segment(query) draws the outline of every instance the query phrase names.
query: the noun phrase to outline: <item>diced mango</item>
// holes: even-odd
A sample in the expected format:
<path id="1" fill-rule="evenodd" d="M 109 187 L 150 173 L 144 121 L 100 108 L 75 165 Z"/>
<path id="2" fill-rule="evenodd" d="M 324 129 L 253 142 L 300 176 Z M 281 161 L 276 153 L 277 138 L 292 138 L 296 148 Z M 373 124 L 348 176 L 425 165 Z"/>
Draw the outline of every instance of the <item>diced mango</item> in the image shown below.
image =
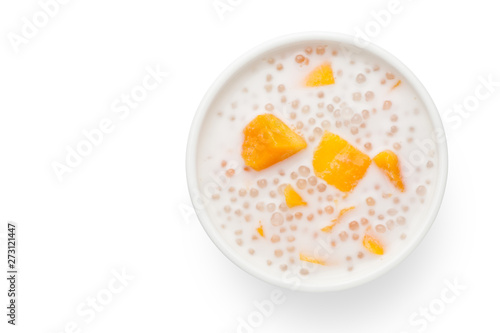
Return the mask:
<path id="1" fill-rule="evenodd" d="M 300 260 L 316 264 L 322 265 L 326 265 L 325 261 L 313 257 L 307 256 L 301 253 L 300 254 Z"/>
<path id="2" fill-rule="evenodd" d="M 383 255 L 384 253 L 384 249 L 382 245 L 379 240 L 372 236 L 367 234 L 365 234 L 363 240 L 363 246 L 370 252 L 377 255 Z"/>
<path id="3" fill-rule="evenodd" d="M 401 80 L 397 80 L 399 81 L 390 89 L 392 90 L 398 87 L 402 82 Z"/>
<path id="4" fill-rule="evenodd" d="M 242 147 L 242 157 L 247 165 L 257 171 L 265 169 L 295 154 L 301 150 L 307 147 L 306 141 L 275 116 L 271 114 L 264 114 L 256 117 L 246 126 L 243 132 L 244 136 L 244 141 Z"/>
<path id="5" fill-rule="evenodd" d="M 307 205 L 307 201 L 306 203 L 299 194 L 295 191 L 291 185 L 287 185 L 285 189 L 284 188 L 284 193 L 287 206 L 290 208 L 297 207 L 295 206 Z"/>
<path id="6" fill-rule="evenodd" d="M 335 83 L 335 81 L 332 68 L 330 63 L 325 63 L 315 68 L 306 78 L 305 83 L 306 87 L 314 87 L 321 86 L 330 85 Z"/>
<path id="7" fill-rule="evenodd" d="M 353 206 L 351 207 L 345 208 L 341 210 L 337 218 L 331 221 L 332 224 L 329 226 L 322 228 L 321 231 L 326 232 L 331 232 L 336 225 L 340 223 L 341 218 L 346 214 L 356 208 Z"/>
<path id="8" fill-rule="evenodd" d="M 265 237 L 264 234 L 263 227 L 261 223 L 260 222 L 260 226 L 256 229 L 259 234 L 263 237 Z"/>
<path id="9" fill-rule="evenodd" d="M 314 153 L 313 160 L 313 167 L 316 175 L 324 180 L 329 184 L 334 186 L 344 192 L 349 192 L 355 188 L 360 180 L 363 178 L 371 162 L 371 158 L 337 135 L 330 132 L 326 131 L 321 140 L 319 145 Z"/>
<path id="10" fill-rule="evenodd" d="M 396 154 L 390 150 L 386 150 L 376 155 L 373 160 L 378 167 L 383 170 L 386 175 L 394 186 L 402 192 L 405 190 L 405 186 L 402 180 L 402 177 L 400 169 L 399 160 Z"/>

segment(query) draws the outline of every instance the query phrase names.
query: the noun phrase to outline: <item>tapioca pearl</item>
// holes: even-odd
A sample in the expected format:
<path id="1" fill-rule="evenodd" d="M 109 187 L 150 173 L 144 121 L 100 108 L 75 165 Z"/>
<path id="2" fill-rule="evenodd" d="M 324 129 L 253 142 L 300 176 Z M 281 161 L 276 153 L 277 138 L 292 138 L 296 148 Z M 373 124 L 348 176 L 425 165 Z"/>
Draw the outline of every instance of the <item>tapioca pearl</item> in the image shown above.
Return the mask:
<path id="1" fill-rule="evenodd" d="M 396 209 L 392 208 L 390 209 L 388 209 L 387 214 L 390 216 L 395 216 L 398 212 Z"/>
<path id="2" fill-rule="evenodd" d="M 285 264 L 283 264 L 279 266 L 281 271 L 285 272 L 286 270 L 287 272 L 288 266 Z"/>
<path id="3" fill-rule="evenodd" d="M 364 148 L 368 151 L 372 150 L 372 144 L 369 142 L 364 144 Z"/>
<path id="4" fill-rule="evenodd" d="M 228 205 L 227 205 L 223 207 L 224 211 L 224 212 L 229 213 L 231 212 L 231 207 Z"/>
<path id="5" fill-rule="evenodd" d="M 408 137 L 410 138 L 407 138 L 407 142 L 410 143 L 412 143 L 414 139 L 412 137 Z"/>
<path id="6" fill-rule="evenodd" d="M 253 248 L 249 248 L 248 251 L 248 252 L 250 255 L 254 255 L 255 251 Z"/>
<path id="7" fill-rule="evenodd" d="M 289 213 L 287 214 L 286 215 L 286 221 L 287 221 L 289 222 L 293 220 L 293 214 Z M 281 231 L 283 232 L 286 230 Z"/>
<path id="8" fill-rule="evenodd" d="M 386 231 L 386 227 L 384 225 L 380 224 L 379 224 L 375 226 L 375 231 L 379 233 L 385 233 Z"/>
<path id="9" fill-rule="evenodd" d="M 278 194 L 274 191 L 270 191 L 269 195 L 270 195 L 271 198 L 275 198 L 277 195 Z"/>
<path id="10" fill-rule="evenodd" d="M 243 208 L 246 209 L 248 209 L 250 207 L 250 203 L 248 202 L 244 202 L 243 204 Z"/>
<path id="11" fill-rule="evenodd" d="M 237 199 L 236 197 L 232 197 L 231 196 L 230 201 L 234 203 L 235 201 L 236 203 Z"/>
<path id="12" fill-rule="evenodd" d="M 352 97 L 353 101 L 361 101 L 362 96 L 360 92 L 355 92 Z"/>
<path id="13" fill-rule="evenodd" d="M 300 105 L 300 101 L 299 100 L 295 100 L 291 102 L 291 105 L 293 109 L 298 109 L 299 105 Z"/>
<path id="14" fill-rule="evenodd" d="M 365 94 L 365 101 L 369 102 L 373 100 L 375 96 L 374 92 L 370 91 L 367 91 Z"/>
<path id="15" fill-rule="evenodd" d="M 308 122 L 310 125 L 314 125 L 316 121 L 315 118 L 311 118 L 313 117 L 309 118 Z"/>
<path id="16" fill-rule="evenodd" d="M 360 259 L 363 259 L 364 257 L 364 253 L 362 252 L 358 252 L 357 256 L 359 260 Z"/>
<path id="17" fill-rule="evenodd" d="M 279 184 L 279 178 L 274 178 L 273 181 L 274 186 L 275 185 Z"/>
<path id="18" fill-rule="evenodd" d="M 322 118 L 324 117 L 324 113 L 323 112 L 320 112 L 316 113 L 316 115 L 318 118 Z M 322 108 L 323 106 L 320 105 L 323 103 L 319 103 L 318 106 L 318 108 Z"/>
<path id="19" fill-rule="evenodd" d="M 308 105 L 306 105 L 301 108 L 303 109 L 301 109 L 303 114 L 308 114 L 310 111 L 310 106 Z"/>
<path id="20" fill-rule="evenodd" d="M 342 231 L 339 235 L 340 240 L 344 242 L 345 241 L 348 239 L 348 235 L 346 231 Z"/>
<path id="21" fill-rule="evenodd" d="M 369 220 L 365 218 L 362 218 L 360 219 L 361 225 L 365 226 L 369 224 Z"/>
<path id="22" fill-rule="evenodd" d="M 400 237 L 401 240 L 405 240 L 407 237 L 408 236 L 404 233 L 402 233 Z"/>
<path id="23" fill-rule="evenodd" d="M 333 112 L 334 110 L 334 106 L 332 104 L 328 104 L 327 107 L 326 106 L 328 112 Z"/>
<path id="24" fill-rule="evenodd" d="M 330 206 L 326 206 L 325 209 L 324 209 L 327 214 L 333 214 L 334 210 L 334 208 L 333 207 L 329 205 Z"/>
<path id="25" fill-rule="evenodd" d="M 256 241 L 257 240 L 258 240 L 260 236 L 254 235 L 252 235 L 252 240 Z"/>
<path id="26" fill-rule="evenodd" d="M 347 261 L 352 261 L 352 257 L 350 256 L 348 256 L 344 259 Z"/>
<path id="27" fill-rule="evenodd" d="M 298 121 L 296 124 L 296 128 L 300 130 L 301 129 L 305 126 L 304 125 L 301 121 Z"/>
<path id="28" fill-rule="evenodd" d="M 338 128 L 341 128 L 342 126 L 342 122 L 338 120 L 338 121 L 335 122 L 335 126 Z"/>
<path id="29" fill-rule="evenodd" d="M 333 195 L 327 195 L 326 199 L 328 200 L 326 201 L 332 202 L 334 200 Z"/>
<path id="30" fill-rule="evenodd" d="M 354 126 L 352 126 L 350 130 L 351 132 L 351 134 L 356 135 L 357 135 L 359 131 L 358 127 Z"/>
<path id="31" fill-rule="evenodd" d="M 285 86 L 283 84 L 279 84 L 277 89 L 279 90 L 277 91 L 281 93 L 285 91 Z"/>
<path id="32" fill-rule="evenodd" d="M 303 177 L 307 177 L 310 173 L 310 168 L 306 166 L 300 166 L 298 170 L 300 175 Z"/>
<path id="33" fill-rule="evenodd" d="M 356 81 L 358 84 L 362 84 L 366 82 L 366 76 L 364 74 L 360 73 L 356 76 Z"/>
<path id="34" fill-rule="evenodd" d="M 265 91 L 268 93 L 269 93 L 271 92 L 273 87 L 272 84 L 268 84 L 264 86 Z"/>
<path id="35" fill-rule="evenodd" d="M 359 239 L 359 234 L 355 233 L 353 233 L 352 238 L 355 242 L 356 241 Z"/>
<path id="36" fill-rule="evenodd" d="M 273 104 L 269 103 L 265 105 L 265 110 L 268 111 L 273 111 L 274 109 L 274 108 Z"/>
<path id="37" fill-rule="evenodd" d="M 236 211 L 235 209 L 235 215 L 240 216 L 243 214 L 243 213 L 241 209 L 237 209 Z"/>
<path id="38" fill-rule="evenodd" d="M 226 172 L 226 176 L 230 178 L 234 176 L 235 174 L 235 170 L 233 169 L 228 169 Z"/>
<path id="39" fill-rule="evenodd" d="M 282 257 L 283 255 L 283 251 L 280 249 L 278 249 L 274 251 L 275 256 L 278 258 Z"/>
<path id="40" fill-rule="evenodd" d="M 369 68 L 365 68 L 365 72 L 368 74 L 371 73 L 371 69 Z"/>
<path id="41" fill-rule="evenodd" d="M 321 127 L 325 130 L 326 130 L 330 129 L 331 125 L 331 123 L 327 120 L 325 120 L 321 122 Z"/>
<path id="42" fill-rule="evenodd" d="M 362 109 L 362 115 L 363 119 L 368 119 L 370 116 L 370 112 L 368 110 L 364 109 L 363 111 Z"/>
<path id="43" fill-rule="evenodd" d="M 279 206 L 279 210 L 282 212 L 287 212 L 288 210 L 288 205 L 287 207 L 286 203 L 282 202 Z"/>
<path id="44" fill-rule="evenodd" d="M 213 200 L 216 200 L 220 199 L 220 195 L 218 194 L 213 194 L 212 197 Z"/>
<path id="45" fill-rule="evenodd" d="M 266 80 L 267 82 L 271 82 L 273 78 L 274 77 L 270 74 L 267 74 L 266 76 Z"/>
<path id="46" fill-rule="evenodd" d="M 312 176 L 308 178 L 308 182 L 311 186 L 315 186 L 317 183 L 317 178 L 314 176 Z"/>
<path id="47" fill-rule="evenodd" d="M 237 238 L 239 239 L 236 239 L 236 244 L 240 246 L 244 245 L 243 244 L 243 240 L 241 238 Z"/>
<path id="48" fill-rule="evenodd" d="M 343 71 L 341 70 L 337 70 L 337 77 L 342 77 L 343 75 Z"/>
<path id="49" fill-rule="evenodd" d="M 391 219 L 387 221 L 386 220 L 386 225 L 387 229 L 391 231 L 394 230 L 395 226 L 396 228 L 395 222 Z"/>
<path id="50" fill-rule="evenodd" d="M 294 214 L 295 218 L 300 220 L 303 216 L 303 213 L 301 212 L 297 212 Z"/>
<path id="51" fill-rule="evenodd" d="M 272 261 L 271 260 L 267 260 L 266 262 L 268 266 L 271 266 L 272 265 Z"/>
<path id="52" fill-rule="evenodd" d="M 327 186 L 324 184 L 322 183 L 318 185 L 317 188 L 318 192 L 322 193 L 323 192 L 327 189 Z"/>
<path id="53" fill-rule="evenodd" d="M 380 214 L 376 217 L 380 220 L 384 220 L 384 218 L 385 218 L 383 214 Z"/>
<path id="54" fill-rule="evenodd" d="M 398 116 L 396 114 L 392 114 L 394 115 L 391 115 L 390 119 L 393 123 L 394 122 L 398 121 Z"/>
<path id="55" fill-rule="evenodd" d="M 391 109 L 392 105 L 392 102 L 387 100 L 386 100 L 383 105 L 383 110 L 387 110 Z"/>
<path id="56" fill-rule="evenodd" d="M 351 60 L 350 63 L 352 65 L 356 64 L 357 63 L 353 60 Z"/>
<path id="57" fill-rule="evenodd" d="M 292 172 L 290 175 L 291 179 L 294 180 L 298 178 L 298 173 L 296 172 Z"/>
<path id="58" fill-rule="evenodd" d="M 356 113 L 356 115 L 355 113 L 351 119 L 351 123 L 357 125 L 358 125 L 362 123 L 362 119 L 361 115 Z"/>
<path id="59" fill-rule="evenodd" d="M 258 187 L 263 188 L 265 188 L 267 185 L 267 180 L 265 179 L 261 179 L 257 181 L 257 183 Z"/>
<path id="60" fill-rule="evenodd" d="M 393 199 L 394 204 L 399 204 L 400 203 L 400 199 L 396 197 Z"/>
<path id="61" fill-rule="evenodd" d="M 291 236 L 287 236 L 287 241 L 291 243 L 292 242 L 294 242 L 296 238 L 294 236 L 290 235 Z"/>
<path id="62" fill-rule="evenodd" d="M 304 51 L 305 51 L 305 53 L 309 55 L 312 54 L 313 50 L 312 47 L 306 47 Z"/>
<path id="63" fill-rule="evenodd" d="M 372 197 L 368 197 L 367 199 L 366 197 L 366 202 L 368 206 L 374 206 L 376 203 L 375 199 Z"/>
<path id="64" fill-rule="evenodd" d="M 302 275 L 308 275 L 309 273 L 309 271 L 307 269 L 303 268 L 301 269 L 300 269 L 299 273 Z"/>
<path id="65" fill-rule="evenodd" d="M 386 74 L 386 78 L 389 80 L 391 80 L 395 78 L 395 75 L 390 72 L 387 72 Z"/>
<path id="66" fill-rule="evenodd" d="M 375 65 L 374 64 L 372 68 L 373 70 L 374 71 L 378 71 L 380 68 L 380 66 L 376 64 Z"/>
<path id="67" fill-rule="evenodd" d="M 325 95 L 324 92 L 320 91 L 320 93 L 319 91 L 317 95 L 318 97 L 319 98 L 324 98 Z"/>
<path id="68" fill-rule="evenodd" d="M 280 194 L 284 194 L 284 191 L 287 186 L 287 184 L 281 184 L 280 186 L 279 184 L 278 191 Z"/>
<path id="69" fill-rule="evenodd" d="M 291 224 L 289 228 L 290 228 L 291 231 L 296 231 L 298 229 L 297 225 L 293 224 Z"/>
<path id="70" fill-rule="evenodd" d="M 268 203 L 266 206 L 266 210 L 269 212 L 274 212 L 276 209 L 276 205 L 273 203 Z M 281 216 L 281 214 L 277 213 L 275 214 L 277 214 Z"/>
<path id="71" fill-rule="evenodd" d="M 424 196 L 426 194 L 427 190 L 425 186 L 421 185 L 422 186 L 417 187 L 416 191 L 417 195 L 422 196 Z"/>
<path id="72" fill-rule="evenodd" d="M 287 252 L 292 253 L 294 252 L 296 248 L 294 246 L 290 246 L 286 248 Z"/>
<path id="73" fill-rule="evenodd" d="M 278 243 L 280 240 L 280 236 L 278 235 L 273 235 L 271 238 L 271 242 L 274 243 Z"/>
<path id="74" fill-rule="evenodd" d="M 383 78 L 380 82 L 381 85 L 385 85 L 386 84 L 386 80 L 384 79 Z"/>
<path id="75" fill-rule="evenodd" d="M 430 183 L 432 182 L 428 179 L 424 182 L 428 185 L 432 184 Z"/>
<path id="76" fill-rule="evenodd" d="M 254 109 L 252 110 L 258 110 L 259 108 L 260 107 L 256 104 L 255 105 L 254 104 L 252 108 Z"/>
<path id="77" fill-rule="evenodd" d="M 398 127 L 396 126 L 391 126 L 390 130 L 392 134 L 393 133 L 397 133 L 398 131 Z"/>
<path id="78" fill-rule="evenodd" d="M 239 196 L 241 197 L 245 197 L 247 194 L 247 190 L 245 189 L 240 189 L 239 192 Z"/>
<path id="79" fill-rule="evenodd" d="M 316 49 L 316 53 L 319 55 L 323 55 L 325 52 L 325 47 L 323 46 L 318 46 Z"/>
<path id="80" fill-rule="evenodd" d="M 401 144 L 397 143 L 395 143 L 394 142 L 393 147 L 395 150 L 400 150 L 401 148 Z"/>
<path id="81" fill-rule="evenodd" d="M 257 189 L 253 188 L 251 188 L 249 193 L 251 197 L 255 198 L 256 197 L 258 196 L 259 192 Z"/>
<path id="82" fill-rule="evenodd" d="M 287 97 L 283 95 L 280 100 L 283 104 L 287 102 Z"/>
<path id="83" fill-rule="evenodd" d="M 350 122 L 349 120 L 344 120 L 343 123 L 344 126 L 347 127 L 349 126 Z"/>
<path id="84" fill-rule="evenodd" d="M 312 221 L 314 219 L 314 215 L 313 214 L 309 214 L 307 217 L 307 218 L 308 221 Z"/>
<path id="85" fill-rule="evenodd" d="M 409 209 L 409 207 L 407 206 L 403 206 L 402 208 L 403 212 L 407 212 Z"/>
<path id="86" fill-rule="evenodd" d="M 317 211 L 318 215 L 322 215 L 323 213 L 323 211 L 320 207 Z"/>
<path id="87" fill-rule="evenodd" d="M 307 186 L 307 181 L 304 179 L 299 179 L 296 184 L 299 189 L 305 189 Z"/>
<path id="88" fill-rule="evenodd" d="M 341 116 L 341 110 L 339 109 L 335 109 L 334 113 L 334 117 L 336 118 L 340 118 Z"/>
<path id="89" fill-rule="evenodd" d="M 406 223 L 406 218 L 402 216 L 398 216 L 396 220 L 397 224 L 401 225 L 405 225 Z"/>
<path id="90" fill-rule="evenodd" d="M 305 58 L 303 55 L 300 54 L 295 57 L 295 61 L 300 64 L 304 62 Z"/>
<path id="91" fill-rule="evenodd" d="M 277 212 L 271 216 L 271 224 L 274 226 L 281 226 L 284 222 L 284 218 L 282 214 Z"/>
<path id="92" fill-rule="evenodd" d="M 319 127 L 315 127 L 313 131 L 315 135 L 320 136 L 323 134 L 323 130 Z"/>
<path id="93" fill-rule="evenodd" d="M 284 67 L 283 64 L 279 63 L 278 65 L 277 63 L 276 69 L 279 71 L 283 70 Z"/>
<path id="94" fill-rule="evenodd" d="M 374 187 L 374 189 L 378 191 L 379 189 L 380 191 L 380 185 L 378 184 L 377 183 Z"/>
<path id="95" fill-rule="evenodd" d="M 252 220 L 252 216 L 250 214 L 246 214 L 244 217 L 244 218 L 246 222 L 250 222 Z"/>
<path id="96" fill-rule="evenodd" d="M 335 96 L 333 99 L 334 102 L 338 104 L 339 102 L 340 104 L 341 98 L 339 96 Z"/>
<path id="97" fill-rule="evenodd" d="M 355 231 L 359 229 L 359 223 L 357 221 L 353 221 L 349 223 L 349 229 L 353 231 Z"/>
<path id="98" fill-rule="evenodd" d="M 293 265 L 295 263 L 295 259 L 292 257 L 289 258 L 289 263 Z"/>
<path id="99" fill-rule="evenodd" d="M 375 214 L 375 210 L 374 209 L 370 209 L 368 213 L 370 216 L 374 216 Z"/>
<path id="100" fill-rule="evenodd" d="M 297 114 L 295 112 L 291 112 L 290 115 L 290 119 L 294 120 L 295 118 L 296 120 Z"/>
<path id="101" fill-rule="evenodd" d="M 263 202 L 258 202 L 256 205 L 256 209 L 259 211 L 264 211 L 265 209 L 265 203 Z"/>

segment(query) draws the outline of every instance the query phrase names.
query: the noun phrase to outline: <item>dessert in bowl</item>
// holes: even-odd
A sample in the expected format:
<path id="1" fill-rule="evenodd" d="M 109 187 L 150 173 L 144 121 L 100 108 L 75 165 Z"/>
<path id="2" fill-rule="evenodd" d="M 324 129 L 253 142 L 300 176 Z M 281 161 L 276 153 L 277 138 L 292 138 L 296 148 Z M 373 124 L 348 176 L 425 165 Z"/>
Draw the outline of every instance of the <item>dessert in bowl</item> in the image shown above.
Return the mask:
<path id="1" fill-rule="evenodd" d="M 190 134 L 187 158 L 188 185 L 199 219 L 211 238 L 226 256 L 249 273 L 275 285 L 303 291 L 324 291 L 345 289 L 370 281 L 396 265 L 416 247 L 433 223 L 441 202 L 446 182 L 447 154 L 443 128 L 437 111 L 427 92 L 413 74 L 393 56 L 371 44 L 358 48 L 350 37 L 332 34 L 309 33 L 284 37 L 267 43 L 249 52 L 229 67 L 212 86 L 199 107 Z"/>

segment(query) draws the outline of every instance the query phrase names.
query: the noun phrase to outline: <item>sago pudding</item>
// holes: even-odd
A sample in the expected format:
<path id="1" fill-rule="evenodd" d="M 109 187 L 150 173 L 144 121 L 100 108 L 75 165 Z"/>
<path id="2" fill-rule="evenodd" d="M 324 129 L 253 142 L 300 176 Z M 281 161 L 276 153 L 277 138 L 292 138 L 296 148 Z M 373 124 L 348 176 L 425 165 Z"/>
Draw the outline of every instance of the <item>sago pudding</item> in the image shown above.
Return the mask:
<path id="1" fill-rule="evenodd" d="M 292 288 L 300 288 L 301 284 L 311 285 L 359 279 L 400 255 L 423 231 L 422 223 L 433 208 L 440 160 L 433 123 L 425 104 L 409 80 L 393 66 L 372 52 L 334 41 L 316 42 L 304 41 L 272 50 L 247 63 L 221 85 L 209 106 L 200 126 L 196 154 L 196 181 L 200 191 L 196 208 L 203 211 L 224 243 L 257 275 L 268 276 Z"/>

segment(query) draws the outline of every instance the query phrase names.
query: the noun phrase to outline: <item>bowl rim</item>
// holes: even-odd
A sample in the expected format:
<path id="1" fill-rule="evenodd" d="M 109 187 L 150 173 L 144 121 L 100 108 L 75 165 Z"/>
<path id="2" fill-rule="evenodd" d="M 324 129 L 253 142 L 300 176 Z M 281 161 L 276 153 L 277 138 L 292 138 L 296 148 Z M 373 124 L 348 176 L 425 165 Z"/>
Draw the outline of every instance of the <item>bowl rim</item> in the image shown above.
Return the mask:
<path id="1" fill-rule="evenodd" d="M 217 246 L 221 252 L 237 266 L 256 278 L 276 286 L 297 291 L 318 292 L 339 291 L 355 287 L 369 282 L 378 278 L 396 267 L 414 251 L 422 241 L 435 221 L 441 205 L 445 191 L 447 181 L 448 165 L 447 141 L 443 125 L 438 110 L 429 94 L 423 85 L 413 73 L 398 59 L 387 51 L 372 43 L 354 36 L 330 32 L 301 32 L 274 38 L 255 47 L 246 52 L 238 58 L 225 69 L 212 84 L 201 101 L 193 119 L 187 143 L 186 160 L 186 170 L 188 189 L 195 211 L 201 224 L 212 241 Z M 442 140 L 435 142 L 438 152 L 438 169 L 437 182 L 429 211 L 425 223 L 419 234 L 400 253 L 389 261 L 358 279 L 342 283 L 333 283 L 329 285 L 318 285 L 303 283 L 293 285 L 281 278 L 269 275 L 252 265 L 238 254 L 222 236 L 213 223 L 203 207 L 204 205 L 197 174 L 197 152 L 200 132 L 206 115 L 215 98 L 226 83 L 246 65 L 270 52 L 306 42 L 314 43 L 323 42 L 341 43 L 364 50 L 379 57 L 400 72 L 412 86 L 420 98 L 427 110 L 435 131 L 442 131 Z"/>

